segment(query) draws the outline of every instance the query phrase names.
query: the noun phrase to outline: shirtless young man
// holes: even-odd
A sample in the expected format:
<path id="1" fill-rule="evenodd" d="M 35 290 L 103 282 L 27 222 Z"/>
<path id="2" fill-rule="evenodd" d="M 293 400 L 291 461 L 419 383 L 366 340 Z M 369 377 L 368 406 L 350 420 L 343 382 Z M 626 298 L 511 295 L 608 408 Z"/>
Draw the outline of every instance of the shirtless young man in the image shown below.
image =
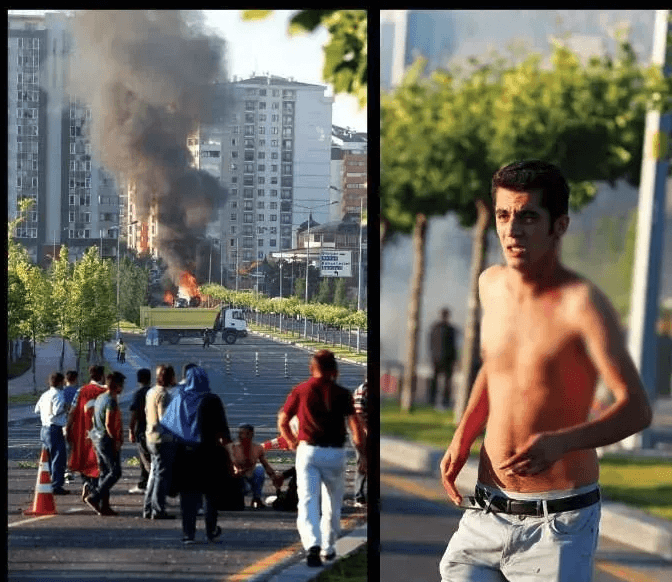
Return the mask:
<path id="1" fill-rule="evenodd" d="M 589 581 L 592 576 L 594 554 L 597 543 L 600 514 L 597 447 L 615 443 L 649 426 L 653 415 L 636 369 L 626 349 L 615 313 L 607 298 L 595 286 L 560 263 L 560 240 L 568 226 L 568 185 L 557 167 L 541 161 L 524 161 L 500 169 L 493 178 L 492 191 L 497 231 L 507 264 L 490 267 L 479 276 L 479 291 L 482 309 L 481 337 L 482 367 L 476 377 L 465 413 L 440 464 L 443 485 L 454 504 L 463 502 L 454 481 L 467 460 L 472 443 L 485 428 L 486 433 L 480 456 L 476 494 L 449 544 L 440 564 L 442 581 Z M 613 394 L 615 401 L 599 418 L 587 421 L 599 375 Z"/>
<path id="2" fill-rule="evenodd" d="M 260 508 L 265 507 L 261 499 L 265 471 L 273 482 L 275 487 L 279 488 L 282 484 L 282 475 L 277 474 L 265 457 L 265 451 L 263 445 L 253 442 L 254 432 L 253 426 L 249 424 L 239 426 L 239 441 L 232 446 L 232 459 L 234 466 L 234 474 L 243 479 L 245 489 L 251 490 L 253 497 L 251 507 Z"/>

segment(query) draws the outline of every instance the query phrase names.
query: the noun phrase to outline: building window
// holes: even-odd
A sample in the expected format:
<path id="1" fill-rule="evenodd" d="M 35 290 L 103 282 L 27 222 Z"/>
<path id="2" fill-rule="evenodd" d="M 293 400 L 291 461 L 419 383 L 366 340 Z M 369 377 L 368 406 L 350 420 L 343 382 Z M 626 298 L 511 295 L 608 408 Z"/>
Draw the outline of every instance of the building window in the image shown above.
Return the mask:
<path id="1" fill-rule="evenodd" d="M 254 222 L 252 213 L 244 213 L 243 218 L 243 222 L 246 224 L 251 224 Z"/>
<path id="2" fill-rule="evenodd" d="M 258 153 L 258 159 L 265 159 L 265 152 L 261 151 L 259 152 Z"/>
<path id="3" fill-rule="evenodd" d="M 266 102 L 264 101 L 260 101 L 259 104 L 259 110 L 265 110 L 266 108 Z"/>
<path id="4" fill-rule="evenodd" d="M 265 192 L 264 189 L 258 189 L 257 192 L 257 196 L 259 197 L 263 197 L 265 196 Z"/>
<path id="5" fill-rule="evenodd" d="M 251 186 L 254 184 L 253 177 L 254 176 L 244 176 L 243 183 L 246 186 Z"/>
<path id="6" fill-rule="evenodd" d="M 259 222 L 263 222 L 265 221 L 265 217 L 264 214 L 258 214 L 257 217 L 257 221 Z"/>
<path id="7" fill-rule="evenodd" d="M 265 165 L 263 164 L 258 164 L 258 172 L 265 172 Z"/>
<path id="8" fill-rule="evenodd" d="M 265 127 L 263 126 L 259 126 L 258 131 L 259 134 L 265 134 Z"/>
<path id="9" fill-rule="evenodd" d="M 255 101 L 251 101 L 247 100 L 249 101 L 245 101 L 245 111 L 254 111 L 255 109 Z"/>
<path id="10" fill-rule="evenodd" d="M 254 173 L 254 164 L 250 163 L 246 163 L 245 165 L 244 163 L 244 172 L 247 173 Z"/>
<path id="11" fill-rule="evenodd" d="M 277 102 L 273 102 L 271 108 L 274 110 L 279 110 L 279 103 Z"/>
<path id="12" fill-rule="evenodd" d="M 254 151 L 252 150 L 246 150 L 244 153 L 244 160 L 247 161 L 254 161 Z"/>
<path id="13" fill-rule="evenodd" d="M 282 173 L 286 175 L 291 174 L 292 172 L 292 164 L 290 163 L 283 163 L 282 166 Z"/>
<path id="14" fill-rule="evenodd" d="M 265 184 L 265 178 L 263 176 L 259 176 L 258 179 L 257 183 L 260 185 L 263 184 Z"/>
<path id="15" fill-rule="evenodd" d="M 267 92 L 267 90 L 265 89 L 259 89 L 259 93 L 258 91 L 259 96 L 266 96 Z"/>
<path id="16" fill-rule="evenodd" d="M 253 200 L 245 200 L 244 203 L 244 210 L 248 211 L 252 211 L 254 209 L 253 204 Z"/>
<path id="17" fill-rule="evenodd" d="M 238 189 L 236 188 L 232 188 L 230 191 L 231 196 L 234 197 L 238 195 Z"/>
<path id="18" fill-rule="evenodd" d="M 245 131 L 244 135 L 247 136 L 253 136 L 254 134 L 254 126 L 252 125 L 245 125 Z"/>
<path id="19" fill-rule="evenodd" d="M 260 114 L 259 117 L 259 121 L 266 121 L 267 119 L 266 120 L 266 115 L 264 114 Z"/>
<path id="20" fill-rule="evenodd" d="M 247 148 L 254 148 L 254 139 L 246 138 L 244 140 L 244 147 Z"/>
<path id="21" fill-rule="evenodd" d="M 275 127 L 275 126 L 271 128 L 271 133 L 277 135 L 279 132 L 278 127 Z"/>
<path id="22" fill-rule="evenodd" d="M 278 203 L 276 202 L 270 202 L 270 206 L 269 206 L 271 210 L 277 210 Z"/>
<path id="23" fill-rule="evenodd" d="M 281 223 L 284 224 L 291 224 L 291 214 L 281 214 Z"/>
<path id="24" fill-rule="evenodd" d="M 278 196 L 278 192 L 277 189 L 271 189 L 270 192 L 270 196 L 272 197 L 276 197 Z"/>
<path id="25" fill-rule="evenodd" d="M 254 113 L 246 113 L 245 116 L 245 123 L 254 123 L 255 119 L 254 117 Z"/>
<path id="26" fill-rule="evenodd" d="M 235 209 L 239 206 L 237 206 L 237 201 L 231 201 L 230 203 L 230 207 L 231 209 Z"/>
<path id="27" fill-rule="evenodd" d="M 263 210 L 264 208 L 264 201 L 258 201 L 257 204 L 257 209 L 259 209 Z"/>
<path id="28" fill-rule="evenodd" d="M 230 221 L 235 222 L 237 219 L 237 215 L 236 213 L 232 213 L 230 216 Z"/>
<path id="29" fill-rule="evenodd" d="M 276 243 L 277 239 L 270 239 L 269 242 L 269 246 L 272 247 L 276 247 L 277 245 Z"/>
<path id="30" fill-rule="evenodd" d="M 270 222 L 277 222 L 277 214 L 270 214 L 269 218 Z"/>
<path id="31" fill-rule="evenodd" d="M 251 188 L 245 188 L 244 191 L 244 198 L 253 198 L 253 189 Z"/>

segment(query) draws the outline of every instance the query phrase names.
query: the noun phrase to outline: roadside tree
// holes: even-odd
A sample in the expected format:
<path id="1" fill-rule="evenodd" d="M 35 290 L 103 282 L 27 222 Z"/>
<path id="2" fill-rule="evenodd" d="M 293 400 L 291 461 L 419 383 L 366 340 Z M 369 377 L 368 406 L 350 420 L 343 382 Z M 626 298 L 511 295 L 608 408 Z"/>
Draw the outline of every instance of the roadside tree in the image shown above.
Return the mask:
<path id="1" fill-rule="evenodd" d="M 467 401 L 477 355 L 476 332 L 479 310 L 477 283 L 485 262 L 488 229 L 491 222 L 490 180 L 496 169 L 514 161 L 533 158 L 547 160 L 562 168 L 571 185 L 570 207 L 577 211 L 591 201 L 596 192 L 595 182 L 623 179 L 633 185 L 638 185 L 647 105 L 670 110 L 671 84 L 658 69 L 639 66 L 629 43 L 622 42 L 615 56 L 592 57 L 585 65 L 574 52 L 556 43 L 549 64 L 533 54 L 516 64 L 496 55 L 491 60 L 471 59 L 469 69 L 440 70 L 423 78 L 424 61 L 417 61 L 395 92 L 381 96 L 381 248 L 394 235 L 414 232 L 414 267 L 409 304 L 409 332 L 401 405 L 403 410 L 411 411 L 416 383 L 417 350 L 426 230 L 421 225 L 429 217 L 455 213 L 462 227 L 473 228 L 473 246 L 463 350 L 460 363 L 462 382 L 457 391 L 456 420 L 460 418 Z"/>

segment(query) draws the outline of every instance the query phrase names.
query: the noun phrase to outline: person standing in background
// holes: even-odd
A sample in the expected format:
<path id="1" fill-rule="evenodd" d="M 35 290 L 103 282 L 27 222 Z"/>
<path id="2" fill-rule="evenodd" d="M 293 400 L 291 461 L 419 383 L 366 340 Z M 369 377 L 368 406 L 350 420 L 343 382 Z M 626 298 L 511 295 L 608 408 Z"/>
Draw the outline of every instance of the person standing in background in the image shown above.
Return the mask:
<path id="1" fill-rule="evenodd" d="M 456 358 L 455 335 L 455 328 L 449 323 L 450 317 L 450 309 L 444 308 L 440 311 L 441 319 L 433 324 L 430 334 L 430 350 L 433 367 L 433 375 L 430 385 L 429 404 L 441 410 L 450 404 L 452 375 Z M 438 392 L 438 378 L 440 374 L 444 374 L 444 389 Z"/>

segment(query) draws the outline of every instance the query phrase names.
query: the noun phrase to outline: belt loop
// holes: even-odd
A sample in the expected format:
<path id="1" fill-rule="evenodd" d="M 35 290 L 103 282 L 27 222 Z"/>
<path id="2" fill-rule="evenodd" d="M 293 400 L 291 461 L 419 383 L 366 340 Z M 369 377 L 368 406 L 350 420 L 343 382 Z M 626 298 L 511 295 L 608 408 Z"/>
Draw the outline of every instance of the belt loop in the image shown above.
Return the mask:
<path id="1" fill-rule="evenodd" d="M 548 523 L 549 517 L 547 500 L 543 498 L 540 503 L 539 501 L 537 503 L 538 507 L 541 502 L 541 506 L 542 506 L 545 519 Z"/>

